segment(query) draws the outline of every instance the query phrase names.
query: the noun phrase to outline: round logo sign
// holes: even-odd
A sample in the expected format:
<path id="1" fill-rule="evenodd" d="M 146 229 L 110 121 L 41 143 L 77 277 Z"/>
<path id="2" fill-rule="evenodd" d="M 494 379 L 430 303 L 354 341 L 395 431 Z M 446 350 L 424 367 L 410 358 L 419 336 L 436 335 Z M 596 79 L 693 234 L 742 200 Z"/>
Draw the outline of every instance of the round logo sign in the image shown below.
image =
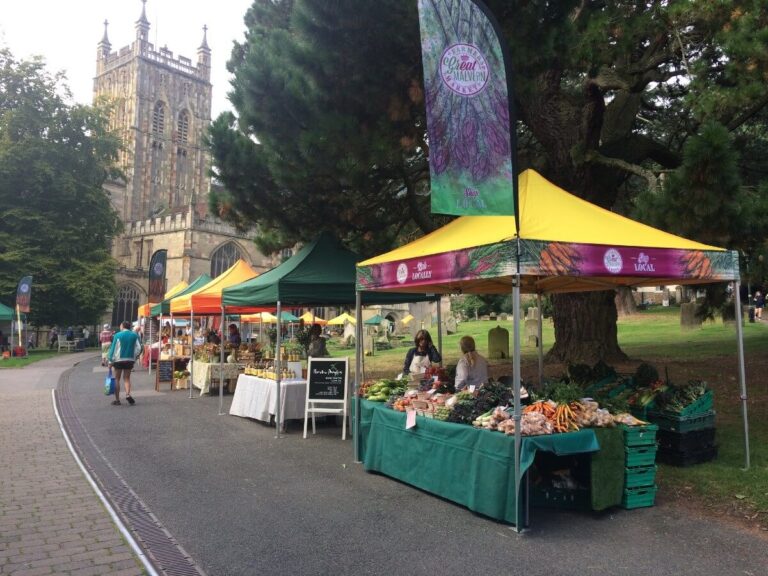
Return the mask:
<path id="1" fill-rule="evenodd" d="M 440 63 L 440 74 L 443 81 L 453 92 L 465 96 L 474 96 L 483 91 L 487 84 L 489 77 L 489 71 L 487 61 L 478 48 L 470 44 L 463 44 L 459 43 L 448 47 L 443 53 Z"/>
<path id="2" fill-rule="evenodd" d="M 30 284 L 24 283 L 20 286 L 20 290 L 22 293 L 26 293 L 29 292 L 30 286 L 28 285 Z"/>
<path id="3" fill-rule="evenodd" d="M 622 258 L 620 253 L 615 249 L 611 248 L 605 252 L 603 259 L 604 265 L 609 272 L 613 274 L 617 274 L 622 271 L 623 263 Z"/>
<path id="4" fill-rule="evenodd" d="M 158 276 L 162 274 L 163 270 L 163 264 L 160 262 L 156 262 L 154 265 L 153 269 L 156 276 L 157 275 Z"/>
<path id="5" fill-rule="evenodd" d="M 398 283 L 403 284 L 407 279 L 408 273 L 408 269 L 406 263 L 401 263 L 397 269 L 396 275 Z"/>

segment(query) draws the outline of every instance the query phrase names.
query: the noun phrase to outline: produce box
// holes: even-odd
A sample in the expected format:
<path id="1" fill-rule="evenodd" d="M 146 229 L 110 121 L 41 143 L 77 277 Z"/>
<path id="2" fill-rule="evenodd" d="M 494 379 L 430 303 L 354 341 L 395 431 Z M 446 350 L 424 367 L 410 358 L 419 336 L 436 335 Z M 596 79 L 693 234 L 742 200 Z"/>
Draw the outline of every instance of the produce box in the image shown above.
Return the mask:
<path id="1" fill-rule="evenodd" d="M 718 447 L 714 445 L 699 450 L 689 451 L 663 450 L 659 449 L 658 456 L 659 461 L 673 466 L 686 467 L 710 461 L 716 459 L 718 454 Z"/>
<path id="2" fill-rule="evenodd" d="M 658 435 L 658 443 L 659 449 L 686 452 L 701 450 L 712 447 L 715 442 L 716 429 L 713 427 L 700 430 L 696 430 L 688 432 L 678 432 L 662 430 Z"/>
<path id="3" fill-rule="evenodd" d="M 674 414 L 683 417 L 689 417 L 704 414 L 712 410 L 714 404 L 713 391 L 709 390 L 687 406 L 679 413 Z"/>
<path id="4" fill-rule="evenodd" d="M 649 466 L 655 464 L 657 448 L 656 445 L 650 445 L 648 446 L 625 447 L 625 465 L 629 468 L 643 466 Z"/>
<path id="5" fill-rule="evenodd" d="M 621 506 L 627 509 L 633 509 L 643 507 L 654 506 L 655 495 L 658 487 L 654 485 L 632 488 L 625 488 Z"/>
<path id="6" fill-rule="evenodd" d="M 620 427 L 624 432 L 624 443 L 626 447 L 643 446 L 654 445 L 656 442 L 656 435 L 658 430 L 658 426 L 654 424 L 650 424 L 642 426 L 631 426 L 621 425 Z"/>
<path id="7" fill-rule="evenodd" d="M 591 510 L 591 505 L 590 492 L 589 488 L 577 488 L 573 489 L 557 488 L 550 486 L 534 486 L 532 491 L 533 499 L 532 497 L 533 505 L 538 507 L 573 510 Z"/>
<path id="8" fill-rule="evenodd" d="M 174 381 L 174 388 L 177 389 L 188 389 L 189 385 L 189 379 L 187 378 L 176 378 Z"/>
<path id="9" fill-rule="evenodd" d="M 714 427 L 715 423 L 715 410 L 699 415 L 687 417 L 681 417 L 662 412 L 649 411 L 646 418 L 656 424 L 662 430 L 678 432 L 688 432 L 696 430 L 700 430 Z"/>
<path id="10" fill-rule="evenodd" d="M 657 467 L 653 464 L 652 466 L 648 466 L 625 468 L 625 488 L 632 488 L 654 486 Z"/>

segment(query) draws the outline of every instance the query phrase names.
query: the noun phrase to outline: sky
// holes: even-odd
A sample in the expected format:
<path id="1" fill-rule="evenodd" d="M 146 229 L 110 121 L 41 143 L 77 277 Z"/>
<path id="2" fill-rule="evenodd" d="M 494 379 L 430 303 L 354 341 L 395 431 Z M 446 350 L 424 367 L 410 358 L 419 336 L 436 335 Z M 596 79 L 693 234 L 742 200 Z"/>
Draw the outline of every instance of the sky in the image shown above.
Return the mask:
<path id="1" fill-rule="evenodd" d="M 108 35 L 113 52 L 133 42 L 135 35 L 135 23 L 141 14 L 142 0 L 4 0 L 0 12 L 0 47 L 8 47 L 17 59 L 39 55 L 43 56 L 51 72 L 65 70 L 74 100 L 79 103 L 91 104 L 93 78 L 95 74 L 97 46 L 104 33 L 104 19 L 109 20 Z M 173 52 L 174 57 L 184 56 L 197 63 L 197 49 L 203 38 L 203 24 L 208 26 L 207 37 L 212 59 L 211 81 L 213 85 L 212 118 L 225 110 L 232 110 L 225 94 L 229 91 L 229 75 L 226 69 L 233 41 L 243 41 L 245 28 L 243 18 L 253 0 L 147 0 L 146 14 L 150 24 L 149 39 L 156 49 L 166 46 Z"/>

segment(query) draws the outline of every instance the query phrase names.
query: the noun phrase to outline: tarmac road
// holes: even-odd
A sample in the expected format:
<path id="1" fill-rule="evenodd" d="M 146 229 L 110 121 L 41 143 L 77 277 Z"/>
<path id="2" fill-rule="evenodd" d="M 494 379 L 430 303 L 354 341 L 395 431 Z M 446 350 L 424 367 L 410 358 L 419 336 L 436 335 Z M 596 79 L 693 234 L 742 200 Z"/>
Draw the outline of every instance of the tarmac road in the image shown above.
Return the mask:
<path id="1" fill-rule="evenodd" d="M 520 535 L 506 525 L 481 517 L 462 507 L 383 476 L 367 473 L 353 461 L 352 442 L 340 440 L 340 426 L 320 427 L 317 436 L 302 440 L 299 422 L 292 422 L 285 437 L 276 440 L 274 429 L 258 422 L 218 413 L 219 396 L 189 399 L 188 391 L 155 391 L 146 371 L 134 372 L 135 406 L 111 406 L 101 391 L 105 371 L 95 359 L 80 363 L 60 391 L 102 456 L 202 571 L 211 576 L 239 575 L 466 574 L 584 575 L 681 576 L 689 575 L 758 576 L 768 575 L 768 544 L 757 536 L 713 520 L 692 517 L 682 508 L 662 505 L 636 510 L 617 509 L 601 514 L 533 510 L 530 530 Z M 224 396 L 224 413 L 232 397 Z"/>

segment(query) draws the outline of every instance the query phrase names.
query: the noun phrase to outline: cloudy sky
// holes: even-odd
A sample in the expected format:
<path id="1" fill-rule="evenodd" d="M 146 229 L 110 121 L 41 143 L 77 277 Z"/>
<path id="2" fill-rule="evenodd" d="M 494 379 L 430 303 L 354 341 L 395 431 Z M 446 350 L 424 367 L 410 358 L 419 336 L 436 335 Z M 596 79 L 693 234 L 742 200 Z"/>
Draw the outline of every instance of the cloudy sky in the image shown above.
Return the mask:
<path id="1" fill-rule="evenodd" d="M 9 48 L 16 58 L 27 58 L 33 55 L 43 55 L 51 71 L 65 70 L 75 102 L 91 103 L 93 77 L 95 73 L 96 46 L 103 36 L 105 18 L 109 21 L 108 34 L 113 52 L 130 44 L 135 37 L 134 24 L 141 14 L 142 0 L 5 0 L 0 11 L 0 45 Z M 241 41 L 244 36 L 243 17 L 253 0 L 148 0 L 146 6 L 147 17 L 150 22 L 150 40 L 157 48 L 167 46 L 175 56 L 185 56 L 196 62 L 196 51 L 202 40 L 202 25 L 208 25 L 208 44 L 212 51 L 213 117 L 223 110 L 232 109 L 225 96 L 229 88 L 229 76 L 225 67 L 234 40 Z"/>

